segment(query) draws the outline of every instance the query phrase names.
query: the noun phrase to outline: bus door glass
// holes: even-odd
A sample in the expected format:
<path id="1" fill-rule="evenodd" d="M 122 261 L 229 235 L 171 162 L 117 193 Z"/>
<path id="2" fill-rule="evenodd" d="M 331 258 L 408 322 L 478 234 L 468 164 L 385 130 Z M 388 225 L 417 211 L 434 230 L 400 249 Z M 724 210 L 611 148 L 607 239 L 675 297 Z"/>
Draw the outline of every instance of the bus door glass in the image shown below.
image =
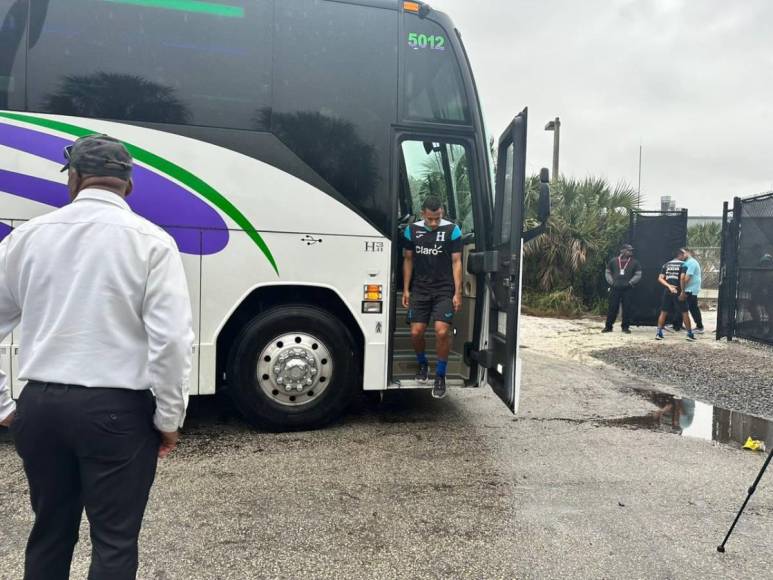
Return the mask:
<path id="1" fill-rule="evenodd" d="M 479 350 L 472 355 L 484 369 L 484 380 L 513 412 L 517 411 L 520 382 L 520 366 L 518 362 L 518 337 L 521 290 L 523 206 L 525 184 L 527 111 L 525 110 L 516 117 L 500 139 L 498 148 L 495 199 L 494 224 L 492 245 L 489 251 L 477 252 L 470 257 L 470 272 L 486 275 L 485 321 Z"/>
<path id="2" fill-rule="evenodd" d="M 474 248 L 475 236 L 473 214 L 473 199 L 470 150 L 468 145 L 428 137 L 424 138 L 410 138 L 400 142 L 400 153 L 398 191 L 400 228 L 399 234 L 402 240 L 404 229 L 411 223 L 421 220 L 421 213 L 424 200 L 430 196 L 438 197 L 443 207 L 445 219 L 458 225 L 463 233 L 463 263 Z M 454 340 L 449 363 L 449 379 L 453 378 L 466 383 L 470 378 L 470 368 L 464 360 L 464 345 L 473 340 L 476 292 L 475 277 L 467 274 L 464 267 L 462 286 L 462 310 L 454 317 Z M 402 252 L 400 252 L 397 263 L 396 275 L 398 292 L 402 290 Z"/>

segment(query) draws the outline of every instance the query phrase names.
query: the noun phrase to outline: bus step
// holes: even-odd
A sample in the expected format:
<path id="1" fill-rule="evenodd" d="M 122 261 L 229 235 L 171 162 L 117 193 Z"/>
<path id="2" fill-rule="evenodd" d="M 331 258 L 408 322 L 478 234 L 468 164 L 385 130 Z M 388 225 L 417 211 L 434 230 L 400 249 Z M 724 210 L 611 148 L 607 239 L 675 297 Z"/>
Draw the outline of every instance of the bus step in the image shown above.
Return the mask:
<path id="1" fill-rule="evenodd" d="M 391 389 L 428 389 L 433 387 L 432 380 L 431 380 L 426 383 L 419 383 L 411 377 L 407 378 L 395 378 L 388 388 Z M 447 387 L 461 388 L 465 388 L 465 381 L 461 378 L 448 376 L 446 379 L 446 383 Z"/>
<path id="2" fill-rule="evenodd" d="M 415 353 L 411 350 L 406 350 L 402 351 L 395 351 L 393 356 L 392 373 L 393 377 L 414 377 L 417 371 L 417 365 Z M 450 377 L 463 377 L 466 370 L 461 354 L 451 352 L 449 359 L 447 369 L 447 375 Z M 436 361 L 432 350 L 428 349 L 427 353 L 430 360 L 430 375 L 434 372 Z"/>

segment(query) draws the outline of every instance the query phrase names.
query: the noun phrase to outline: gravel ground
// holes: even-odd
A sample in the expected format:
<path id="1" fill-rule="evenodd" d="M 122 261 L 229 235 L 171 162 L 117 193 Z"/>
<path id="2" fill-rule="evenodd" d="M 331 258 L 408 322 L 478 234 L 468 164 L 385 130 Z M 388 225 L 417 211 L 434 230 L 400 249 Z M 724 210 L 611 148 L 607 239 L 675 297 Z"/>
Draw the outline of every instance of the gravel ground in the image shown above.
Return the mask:
<path id="1" fill-rule="evenodd" d="M 595 357 L 628 373 L 649 378 L 662 389 L 674 392 L 727 409 L 735 410 L 754 415 L 773 418 L 773 348 L 749 343 L 715 341 L 704 338 L 699 343 L 688 343 L 682 339 L 684 334 L 669 333 L 664 341 L 609 349 L 592 353 Z"/>
<path id="2" fill-rule="evenodd" d="M 647 383 L 596 360 L 593 366 L 565 356 L 548 356 L 540 352 L 556 348 L 555 333 L 533 328 L 541 322 L 530 318 L 523 327 L 531 348 L 524 351 L 524 379 L 519 416 L 513 417 L 488 390 L 454 389 L 444 401 L 433 401 L 427 392 L 393 392 L 379 408 L 359 403 L 343 421 L 322 431 L 282 434 L 257 433 L 235 419 L 221 416 L 208 398 L 195 401 L 179 451 L 161 463 L 142 532 L 140 580 L 238 580 L 264 578 L 697 578 L 769 578 L 773 538 L 773 484 L 761 483 L 723 556 L 716 550 L 763 458 L 730 446 L 662 432 L 616 427 L 614 419 L 641 416 L 658 409 L 632 390 Z M 18 458 L 5 434 L 0 434 L 0 579 L 21 578 L 24 544 L 32 521 L 26 484 Z M 73 565 L 72 579 L 84 579 L 89 555 L 88 528 L 85 522 Z M 571 331 L 560 334 L 567 343 L 575 336 L 592 345 L 591 330 Z M 624 339 L 636 342 L 651 334 L 642 332 Z"/>

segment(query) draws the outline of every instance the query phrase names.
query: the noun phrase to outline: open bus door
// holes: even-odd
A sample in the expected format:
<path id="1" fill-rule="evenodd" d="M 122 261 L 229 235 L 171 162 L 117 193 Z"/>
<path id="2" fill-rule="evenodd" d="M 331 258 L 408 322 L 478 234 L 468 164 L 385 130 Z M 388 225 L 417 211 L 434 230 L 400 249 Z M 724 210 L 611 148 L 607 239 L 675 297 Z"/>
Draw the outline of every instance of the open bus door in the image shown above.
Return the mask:
<path id="1" fill-rule="evenodd" d="M 520 365 L 518 359 L 519 318 L 521 302 L 522 264 L 522 244 L 543 232 L 550 210 L 547 169 L 542 169 L 540 176 L 539 221 L 541 225 L 528 232 L 523 232 L 525 187 L 527 121 L 528 109 L 518 114 L 499 140 L 495 192 L 493 240 L 490 251 L 476 253 L 471 258 L 468 268 L 470 272 L 485 275 L 487 291 L 484 302 L 482 334 L 480 348 L 471 354 L 481 367 L 482 383 L 491 387 L 513 413 L 517 412 L 520 387 Z"/>

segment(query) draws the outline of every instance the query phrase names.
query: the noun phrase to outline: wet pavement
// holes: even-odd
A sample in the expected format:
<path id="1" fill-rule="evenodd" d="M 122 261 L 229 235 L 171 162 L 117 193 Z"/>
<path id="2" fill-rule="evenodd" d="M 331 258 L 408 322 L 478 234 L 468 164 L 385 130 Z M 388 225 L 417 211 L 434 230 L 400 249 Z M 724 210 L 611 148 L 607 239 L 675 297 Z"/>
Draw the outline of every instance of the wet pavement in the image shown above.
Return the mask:
<path id="1" fill-rule="evenodd" d="M 773 473 L 761 483 L 723 556 L 715 551 L 765 457 L 760 453 L 739 450 L 737 443 L 718 443 L 724 432 L 767 438 L 753 421 L 680 400 L 645 394 L 651 385 L 616 371 L 540 355 L 530 350 L 524 353 L 524 383 L 519 416 L 510 415 L 492 393 L 481 390 L 452 390 L 448 398 L 437 402 L 425 392 L 392 392 L 381 406 L 360 401 L 342 422 L 322 431 L 279 434 L 257 433 L 206 398 L 195 402 L 180 450 L 160 466 L 142 535 L 140 579 L 348 578 L 767 578 L 773 549 Z M 31 520 L 22 468 L 7 440 L 0 442 L 0 578 L 20 578 L 23 548 Z M 89 548 L 85 523 L 73 568 L 73 578 L 85 578 Z"/>
<path id="2" fill-rule="evenodd" d="M 642 389 L 633 389 L 636 393 L 657 406 L 656 410 L 643 415 L 611 419 L 599 422 L 609 426 L 617 426 L 636 429 L 646 429 L 738 446 L 742 447 L 748 440 L 762 441 L 767 449 L 773 448 L 773 421 L 740 412 L 720 408 L 710 404 L 670 394 Z"/>

